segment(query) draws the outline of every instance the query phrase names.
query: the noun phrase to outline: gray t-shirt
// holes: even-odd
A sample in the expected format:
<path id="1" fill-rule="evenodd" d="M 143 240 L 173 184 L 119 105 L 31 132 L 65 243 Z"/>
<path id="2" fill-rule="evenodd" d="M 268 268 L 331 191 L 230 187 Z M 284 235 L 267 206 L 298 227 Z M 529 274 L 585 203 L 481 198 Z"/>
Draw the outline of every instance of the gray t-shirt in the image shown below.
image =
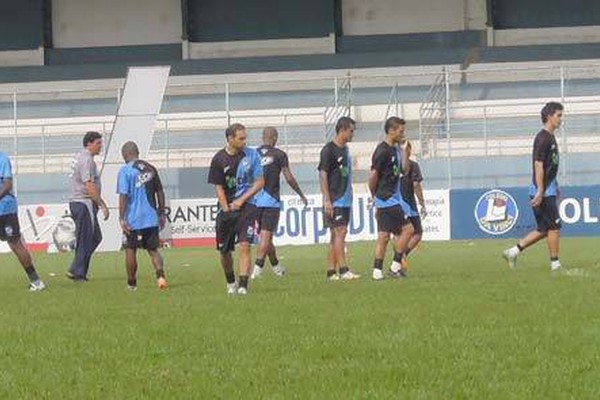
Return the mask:
<path id="1" fill-rule="evenodd" d="M 70 194 L 70 200 L 80 200 L 89 199 L 90 197 L 87 191 L 85 183 L 90 181 L 96 184 L 99 192 L 101 191 L 101 184 L 97 167 L 92 155 L 86 148 L 75 156 L 72 163 L 72 171 L 69 178 Z"/>

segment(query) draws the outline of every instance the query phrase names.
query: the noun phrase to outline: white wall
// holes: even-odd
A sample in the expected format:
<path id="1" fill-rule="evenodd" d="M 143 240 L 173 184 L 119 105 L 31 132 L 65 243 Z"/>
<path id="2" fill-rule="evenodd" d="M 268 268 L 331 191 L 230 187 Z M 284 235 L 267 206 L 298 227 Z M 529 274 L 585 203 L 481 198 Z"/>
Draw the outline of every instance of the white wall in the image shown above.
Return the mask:
<path id="1" fill-rule="evenodd" d="M 60 48 L 110 46 L 152 44 L 181 43 L 182 30 L 180 0 L 52 0 L 52 23 L 54 46 Z"/>
<path id="2" fill-rule="evenodd" d="M 343 30 L 345 35 L 401 34 L 449 31 L 474 30 L 481 30 L 485 28 L 486 16 L 486 0 L 342 0 Z"/>

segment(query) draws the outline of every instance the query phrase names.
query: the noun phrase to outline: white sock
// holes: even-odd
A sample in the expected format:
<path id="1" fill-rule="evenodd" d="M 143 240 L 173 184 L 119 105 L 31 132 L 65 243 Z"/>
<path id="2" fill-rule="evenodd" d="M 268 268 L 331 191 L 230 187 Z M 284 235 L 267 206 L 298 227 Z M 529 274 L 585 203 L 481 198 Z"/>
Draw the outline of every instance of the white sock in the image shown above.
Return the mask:
<path id="1" fill-rule="evenodd" d="M 393 261 L 391 266 L 390 268 L 392 272 L 396 273 L 400 271 L 402 267 L 401 263 L 397 262 L 398 261 Z"/>
<path id="2" fill-rule="evenodd" d="M 521 252 L 521 251 L 518 246 L 515 246 L 509 249 L 509 254 L 512 256 L 518 256 Z"/>
<path id="3" fill-rule="evenodd" d="M 560 261 L 558 260 L 552 260 L 550 264 L 551 269 L 557 269 L 561 267 Z"/>

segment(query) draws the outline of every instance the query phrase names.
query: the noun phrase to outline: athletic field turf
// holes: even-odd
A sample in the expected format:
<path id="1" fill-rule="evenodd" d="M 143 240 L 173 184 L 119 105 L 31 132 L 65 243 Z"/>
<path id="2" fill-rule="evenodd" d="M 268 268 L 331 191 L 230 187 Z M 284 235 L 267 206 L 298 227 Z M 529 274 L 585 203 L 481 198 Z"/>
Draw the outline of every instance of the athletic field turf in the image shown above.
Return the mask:
<path id="1" fill-rule="evenodd" d="M 468 399 L 600 398 L 600 259 L 597 239 L 564 239 L 561 243 L 563 272 L 550 274 L 544 243 L 521 256 L 517 272 L 510 271 L 500 257 L 501 250 L 515 241 L 493 241 L 425 243 L 411 259 L 409 279 L 373 282 L 370 277 L 373 243 L 350 244 L 351 267 L 364 276 L 360 281 L 326 282 L 324 274 L 325 246 L 280 248 L 282 263 L 289 269 L 285 279 L 276 279 L 270 272 L 252 284 L 248 297 L 228 297 L 214 249 L 169 250 L 165 252 L 169 290 L 160 293 L 155 287 L 147 255 L 141 254 L 139 289 L 133 293 L 126 290 L 122 254 L 98 254 L 93 261 L 91 282 L 76 284 L 63 277 L 71 255 L 35 255 L 38 269 L 50 288 L 42 293 L 28 293 L 25 276 L 12 255 L 1 255 L 0 399 L 127 399 L 140 398 L 231 399 L 235 398 L 368 399 L 379 398 Z"/>

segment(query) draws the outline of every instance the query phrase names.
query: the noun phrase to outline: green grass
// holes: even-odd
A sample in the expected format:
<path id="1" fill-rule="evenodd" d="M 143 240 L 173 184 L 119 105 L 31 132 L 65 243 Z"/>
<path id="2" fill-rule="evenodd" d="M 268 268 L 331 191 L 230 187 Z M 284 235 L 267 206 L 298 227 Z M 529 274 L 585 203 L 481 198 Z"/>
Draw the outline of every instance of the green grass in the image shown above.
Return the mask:
<path id="1" fill-rule="evenodd" d="M 271 274 L 252 284 L 248 297 L 227 297 L 215 250 L 207 249 L 165 251 L 170 288 L 164 293 L 156 289 L 147 256 L 141 254 L 139 289 L 134 294 L 126 291 L 122 253 L 99 254 L 93 259 L 91 282 L 76 285 L 63 277 L 70 255 L 36 255 L 38 269 L 50 288 L 42 293 L 27 293 L 25 277 L 12 254 L 0 256 L 3 279 L 0 283 L 0 398 L 114 399 L 147 398 L 264 398 L 341 399 L 404 398 L 441 399 L 451 398 L 492 399 L 600 398 L 600 268 L 595 239 L 563 239 L 561 259 L 568 271 L 553 275 L 549 271 L 545 245 L 541 244 L 521 256 L 518 271 L 510 272 L 498 255 L 511 241 L 427 243 L 412 257 L 409 280 L 374 282 L 369 278 L 373 243 L 350 244 L 350 257 L 352 269 L 365 275 L 361 281 L 327 283 L 324 278 L 325 247 L 285 247 L 279 251 L 289 274 L 280 281 Z"/>

